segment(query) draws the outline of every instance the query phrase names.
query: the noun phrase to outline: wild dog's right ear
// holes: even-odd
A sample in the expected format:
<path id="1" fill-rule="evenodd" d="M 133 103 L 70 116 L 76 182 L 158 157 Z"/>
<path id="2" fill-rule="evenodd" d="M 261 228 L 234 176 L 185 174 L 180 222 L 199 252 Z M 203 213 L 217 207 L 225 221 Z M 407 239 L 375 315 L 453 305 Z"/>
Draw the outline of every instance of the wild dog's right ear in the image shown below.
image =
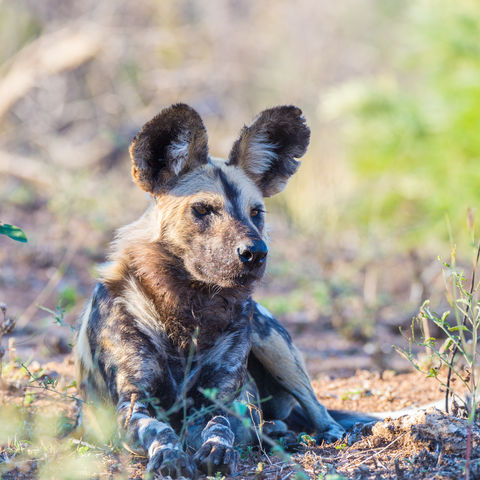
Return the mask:
<path id="1" fill-rule="evenodd" d="M 265 197 L 269 197 L 283 190 L 290 176 L 294 174 L 298 168 L 299 162 L 295 159 L 303 156 L 309 143 L 310 131 L 300 109 L 294 106 L 280 106 L 263 111 L 259 114 L 252 124 L 243 128 L 238 139 L 234 144 L 227 164 L 241 167 L 260 189 Z"/>
<path id="2" fill-rule="evenodd" d="M 130 154 L 132 161 L 132 175 L 136 183 L 144 190 L 150 193 L 156 193 L 162 190 L 169 180 L 206 163 L 208 158 L 208 140 L 206 130 L 198 113 L 188 105 L 182 104 L 176 104 L 163 110 L 151 120 L 145 124 L 135 137 L 130 146 Z"/>

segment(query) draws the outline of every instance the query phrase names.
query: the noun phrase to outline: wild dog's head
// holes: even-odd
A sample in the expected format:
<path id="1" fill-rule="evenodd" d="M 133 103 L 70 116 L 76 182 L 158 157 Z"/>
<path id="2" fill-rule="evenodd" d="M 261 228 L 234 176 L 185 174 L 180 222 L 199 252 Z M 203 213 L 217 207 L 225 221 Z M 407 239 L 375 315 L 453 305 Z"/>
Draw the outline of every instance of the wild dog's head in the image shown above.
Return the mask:
<path id="1" fill-rule="evenodd" d="M 243 127 L 227 161 L 211 158 L 208 153 L 207 134 L 199 114 L 188 105 L 178 104 L 166 109 L 143 126 L 132 142 L 130 152 L 133 164 L 132 172 L 135 182 L 144 190 L 152 195 L 155 201 L 154 216 L 154 241 L 175 260 L 192 280 L 205 284 L 232 287 L 250 284 L 264 274 L 267 253 L 264 225 L 265 209 L 263 199 L 282 191 L 288 179 L 297 170 L 299 163 L 296 159 L 304 154 L 308 145 L 310 132 L 299 108 L 292 106 L 282 106 L 263 111 L 250 125 Z"/>

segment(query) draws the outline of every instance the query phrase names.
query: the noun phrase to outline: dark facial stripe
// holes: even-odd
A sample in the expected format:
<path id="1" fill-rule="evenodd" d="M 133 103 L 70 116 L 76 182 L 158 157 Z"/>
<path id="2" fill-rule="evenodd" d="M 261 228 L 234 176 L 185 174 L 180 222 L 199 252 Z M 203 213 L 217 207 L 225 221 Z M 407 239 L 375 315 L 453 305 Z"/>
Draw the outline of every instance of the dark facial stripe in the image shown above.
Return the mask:
<path id="1" fill-rule="evenodd" d="M 240 199 L 241 193 L 237 186 L 230 182 L 224 172 L 220 169 L 218 169 L 218 174 L 223 188 L 226 196 L 229 200 L 233 208 L 232 215 L 244 223 L 247 223 L 244 215 L 241 209 Z"/>
<path id="2" fill-rule="evenodd" d="M 230 181 L 225 173 L 219 168 L 215 168 L 215 174 L 219 179 L 225 192 L 225 194 L 232 206 L 232 210 L 231 214 L 239 221 L 247 227 L 250 233 L 248 234 L 253 238 L 257 238 L 263 227 L 263 216 L 260 214 L 256 221 L 252 221 L 252 219 L 242 211 L 241 200 L 241 192 L 237 185 Z"/>

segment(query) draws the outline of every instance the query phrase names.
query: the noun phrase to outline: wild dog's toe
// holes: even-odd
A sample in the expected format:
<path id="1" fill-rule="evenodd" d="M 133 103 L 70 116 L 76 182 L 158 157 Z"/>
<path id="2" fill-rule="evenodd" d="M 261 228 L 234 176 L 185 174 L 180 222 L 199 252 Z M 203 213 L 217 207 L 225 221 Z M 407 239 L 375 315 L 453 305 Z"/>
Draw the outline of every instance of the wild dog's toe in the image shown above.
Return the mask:
<path id="1" fill-rule="evenodd" d="M 344 437 L 346 433 L 345 429 L 340 425 L 336 423 L 332 423 L 327 430 L 318 435 L 317 439 L 325 441 L 327 443 L 332 443 Z"/>
<path id="2" fill-rule="evenodd" d="M 286 423 L 280 420 L 274 420 L 265 423 L 264 427 L 263 432 L 266 436 L 275 441 L 284 448 L 288 450 L 294 450 L 298 448 L 299 444 L 298 439 L 298 435 L 293 431 L 288 429 Z"/>
<path id="3" fill-rule="evenodd" d="M 185 453 L 178 449 L 163 448 L 157 450 L 151 457 L 147 466 L 147 471 L 156 472 L 160 472 L 164 476 L 169 476 L 173 478 L 183 477 L 185 478 L 192 479 L 196 478 L 196 468 L 194 463 L 190 457 Z"/>
<path id="4" fill-rule="evenodd" d="M 236 470 L 238 459 L 238 453 L 231 447 L 216 443 L 210 442 L 206 442 L 197 452 L 194 457 L 196 463 L 200 470 L 208 475 L 212 475 L 217 472 L 224 474 L 233 474 Z"/>
<path id="5" fill-rule="evenodd" d="M 288 430 L 286 423 L 280 420 L 273 420 L 265 422 L 263 429 L 263 433 L 268 436 L 273 438 L 277 438 L 283 436 Z"/>
<path id="6" fill-rule="evenodd" d="M 193 462 L 187 454 L 178 450 L 169 450 L 164 454 L 162 463 L 159 468 L 159 470 L 163 476 L 169 475 L 174 478 L 182 476 L 190 479 L 195 477 L 196 470 Z"/>
<path id="7" fill-rule="evenodd" d="M 214 445 L 212 442 L 208 442 L 203 444 L 194 456 L 194 460 L 198 466 L 199 465 L 209 456 L 209 455 Z"/>
<path id="8" fill-rule="evenodd" d="M 278 442 L 280 446 L 281 446 L 288 451 L 295 451 L 299 446 L 298 435 L 294 432 L 290 430 L 272 436 L 271 438 Z"/>

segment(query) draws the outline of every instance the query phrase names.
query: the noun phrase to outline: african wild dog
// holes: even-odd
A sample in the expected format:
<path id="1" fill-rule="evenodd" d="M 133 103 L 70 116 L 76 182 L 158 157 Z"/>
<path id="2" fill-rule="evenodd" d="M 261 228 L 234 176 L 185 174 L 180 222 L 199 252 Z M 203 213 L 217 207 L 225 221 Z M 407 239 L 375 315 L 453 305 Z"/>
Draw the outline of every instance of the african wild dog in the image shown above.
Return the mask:
<path id="1" fill-rule="evenodd" d="M 197 465 L 202 471 L 234 472 L 237 458 L 234 443 L 252 441 L 251 432 L 232 416 L 225 405 L 240 395 L 245 384 L 262 400 L 263 418 L 287 420 L 292 410 L 328 441 L 343 436 L 344 429 L 316 399 L 300 355 L 287 332 L 267 310 L 252 300 L 253 287 L 264 273 L 267 255 L 264 224 L 265 214 L 263 198 L 279 193 L 300 164 L 296 159 L 305 153 L 311 135 L 300 110 L 292 105 L 264 110 L 250 125 L 243 128 L 226 161 L 209 157 L 206 130 L 199 115 L 187 105 L 178 104 L 166 109 L 143 126 L 130 147 L 134 181 L 153 198 L 152 204 L 140 219 L 120 229 L 114 241 L 109 263 L 102 268 L 100 280 L 83 314 L 76 344 L 76 356 L 79 380 L 84 395 L 116 404 L 119 425 L 125 429 L 130 442 L 148 451 L 148 469 L 175 476 L 194 477 Z M 178 434 L 182 426 L 184 409 L 195 420 L 188 425 L 183 445 Z M 214 405 L 204 394 L 205 389 L 217 389 Z M 208 413 L 194 416 L 200 411 L 209 405 Z M 184 400 L 185 409 L 173 407 Z"/>

